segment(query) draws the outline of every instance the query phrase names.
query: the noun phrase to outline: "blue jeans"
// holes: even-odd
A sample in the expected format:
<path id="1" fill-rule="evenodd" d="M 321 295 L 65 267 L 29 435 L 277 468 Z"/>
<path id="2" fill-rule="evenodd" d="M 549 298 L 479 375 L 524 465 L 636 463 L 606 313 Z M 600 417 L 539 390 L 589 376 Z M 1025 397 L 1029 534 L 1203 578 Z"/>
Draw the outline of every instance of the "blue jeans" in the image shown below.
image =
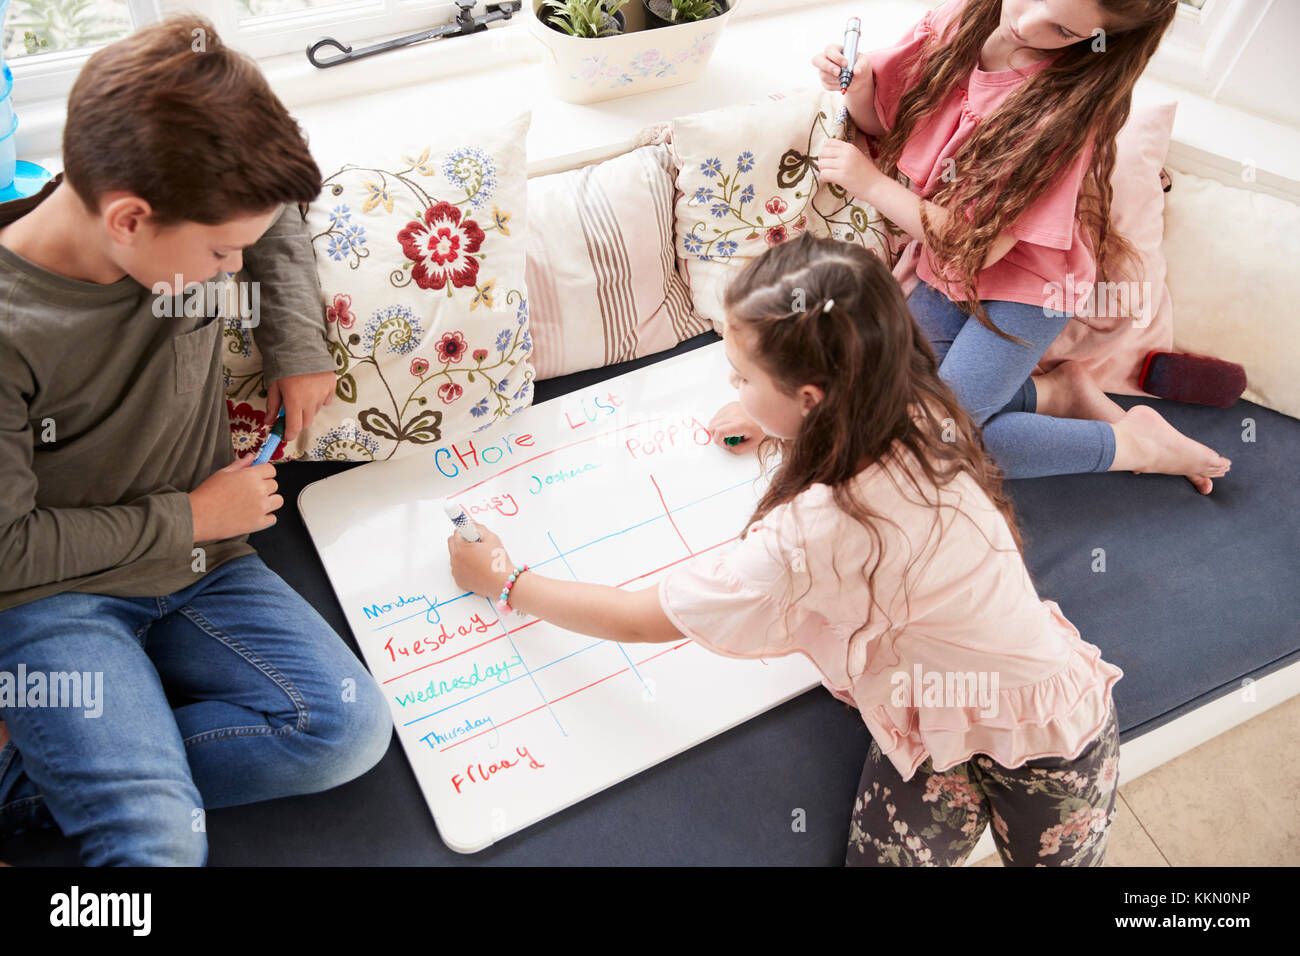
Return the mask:
<path id="1" fill-rule="evenodd" d="M 77 839 L 86 865 L 203 865 L 207 858 L 204 810 L 326 790 L 352 780 L 374 766 L 387 750 L 394 725 L 385 698 L 373 678 L 327 622 L 255 554 L 228 561 L 177 593 L 157 598 L 63 592 L 0 612 L 0 670 L 18 678 L 23 667 L 29 694 L 34 674 L 81 673 L 80 706 L 39 706 L 31 699 L 0 708 L 12 739 L 0 752 L 0 833 L 56 823 L 66 836 Z"/>
<path id="2" fill-rule="evenodd" d="M 1065 419 L 1036 414 L 1037 398 L 1031 375 L 1037 363 L 1071 318 L 1071 314 L 1009 301 L 981 300 L 990 320 L 1001 330 L 1032 344 L 1027 348 L 997 336 L 927 283 L 920 281 L 907 299 L 908 308 L 930 343 L 940 364 L 939 375 L 983 431 L 986 448 L 1009 479 L 1108 471 L 1115 457 L 1115 437 L 1110 423 L 1079 419 Z"/>

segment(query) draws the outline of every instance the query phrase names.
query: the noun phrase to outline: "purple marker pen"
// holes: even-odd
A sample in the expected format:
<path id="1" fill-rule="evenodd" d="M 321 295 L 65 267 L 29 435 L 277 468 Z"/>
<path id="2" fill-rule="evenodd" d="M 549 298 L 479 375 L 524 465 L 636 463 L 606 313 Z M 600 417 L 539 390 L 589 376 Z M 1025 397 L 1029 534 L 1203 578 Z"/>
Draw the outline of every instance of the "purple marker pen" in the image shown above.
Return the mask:
<path id="1" fill-rule="evenodd" d="M 442 503 L 444 511 L 464 540 L 471 542 L 477 542 L 481 540 L 481 536 L 475 528 L 471 519 L 461 506 L 443 499 Z"/>

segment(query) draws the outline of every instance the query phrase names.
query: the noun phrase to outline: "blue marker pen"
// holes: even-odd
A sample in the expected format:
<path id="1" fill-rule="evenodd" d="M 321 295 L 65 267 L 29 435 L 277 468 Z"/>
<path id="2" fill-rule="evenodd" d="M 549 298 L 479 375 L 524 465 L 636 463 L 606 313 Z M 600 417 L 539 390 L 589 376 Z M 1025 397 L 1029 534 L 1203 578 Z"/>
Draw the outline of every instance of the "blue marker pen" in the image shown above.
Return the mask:
<path id="1" fill-rule="evenodd" d="M 461 505 L 454 504 L 443 498 L 442 504 L 444 511 L 448 517 L 453 523 L 463 539 L 469 542 L 477 542 L 481 540 L 481 536 L 474 526 L 472 521 Z"/>
<path id="2" fill-rule="evenodd" d="M 262 447 L 252 464 L 257 465 L 269 462 L 281 442 L 285 429 L 284 408 L 282 407 Z"/>

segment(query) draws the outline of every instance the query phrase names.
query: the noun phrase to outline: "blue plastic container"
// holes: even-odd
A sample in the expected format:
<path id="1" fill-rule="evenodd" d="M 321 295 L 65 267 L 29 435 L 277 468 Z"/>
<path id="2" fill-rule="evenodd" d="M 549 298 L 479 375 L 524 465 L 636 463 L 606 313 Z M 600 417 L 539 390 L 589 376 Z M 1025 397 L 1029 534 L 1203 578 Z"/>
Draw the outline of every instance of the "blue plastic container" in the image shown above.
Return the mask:
<path id="1" fill-rule="evenodd" d="M 11 117 L 10 123 L 6 131 L 0 134 L 0 191 L 5 190 L 13 184 L 15 176 L 16 162 L 16 143 L 15 134 L 18 124 L 17 117 Z"/>
<path id="2" fill-rule="evenodd" d="M 3 57 L 3 47 L 0 47 L 0 83 L 3 87 L 0 91 L 0 131 L 4 132 L 0 140 L 0 191 L 9 187 L 14 183 L 16 155 L 14 132 L 16 128 L 16 118 L 13 113 L 11 98 L 13 83 L 12 72 Z M 0 38 L 3 38 L 3 26 L 10 0 L 0 0 Z"/>
<path id="3" fill-rule="evenodd" d="M 12 72 L 3 58 L 3 48 L 0 46 L 0 202 L 34 194 L 51 178 L 51 174 L 36 163 L 16 160 L 16 140 L 17 118 L 13 110 L 11 98 L 13 83 Z M 10 0 L 0 0 L 0 37 L 3 37 L 3 25 Z"/>
<path id="4" fill-rule="evenodd" d="M 13 86 L 13 80 L 12 73 L 8 65 L 4 63 L 0 72 L 0 130 L 7 130 L 11 124 L 13 117 L 13 112 L 11 95 Z M 0 28 L 2 28 L 2 22 L 0 22 Z"/>

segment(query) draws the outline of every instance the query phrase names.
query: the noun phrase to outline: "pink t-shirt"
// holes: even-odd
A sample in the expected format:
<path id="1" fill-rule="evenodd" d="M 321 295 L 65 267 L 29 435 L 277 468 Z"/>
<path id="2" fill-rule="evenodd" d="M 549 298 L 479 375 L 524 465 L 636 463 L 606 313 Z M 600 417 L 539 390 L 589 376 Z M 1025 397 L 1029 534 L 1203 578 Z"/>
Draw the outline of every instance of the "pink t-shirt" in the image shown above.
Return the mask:
<path id="1" fill-rule="evenodd" d="M 1080 187 L 1094 152 L 1090 142 L 1071 165 L 1065 169 L 1006 230 L 1019 240 L 1002 259 L 977 274 L 976 285 L 979 298 L 1046 306 L 1056 288 L 1057 309 L 1066 288 L 1095 282 L 1096 265 L 1090 239 L 1074 215 Z M 928 198 L 941 183 L 945 168 L 980 123 L 1031 76 L 1050 65 L 1053 55 L 1022 68 L 988 72 L 976 68 L 927 119 L 918 124 L 905 144 L 898 164 L 916 194 Z M 868 53 L 875 84 L 875 108 L 886 131 L 893 128 L 899 101 L 908 89 L 903 60 L 919 49 L 933 33 L 937 42 L 958 17 L 966 0 L 948 0 L 927 13 L 898 43 Z M 933 268 L 928 247 L 922 246 L 916 276 L 957 302 L 965 299 L 959 282 L 943 283 Z"/>
<path id="2" fill-rule="evenodd" d="M 859 499 L 890 520 L 876 522 L 884 541 L 884 556 L 875 575 L 876 607 L 869 627 L 852 636 L 867 618 L 870 595 L 861 568 L 877 564 L 871 532 L 834 504 L 829 486 L 818 482 L 753 525 L 747 536 L 676 566 L 661 580 L 657 594 L 667 617 L 683 634 L 718 654 L 746 658 L 773 657 L 799 652 L 812 659 L 833 696 L 858 708 L 870 734 L 906 780 L 929 755 L 940 772 L 981 753 L 1010 768 L 1043 756 L 1075 757 L 1103 728 L 1121 670 L 1101 659 L 1099 648 L 1083 640 L 1054 601 L 1039 599 L 1003 517 L 973 479 L 963 473 L 937 492 L 944 507 L 923 503 L 900 467 L 898 455 L 915 467 L 913 455 L 896 442 L 888 464 L 876 463 L 854 478 Z M 906 600 L 900 590 L 903 571 L 911 562 Z M 934 501 L 936 489 L 921 478 L 926 497 Z"/>

